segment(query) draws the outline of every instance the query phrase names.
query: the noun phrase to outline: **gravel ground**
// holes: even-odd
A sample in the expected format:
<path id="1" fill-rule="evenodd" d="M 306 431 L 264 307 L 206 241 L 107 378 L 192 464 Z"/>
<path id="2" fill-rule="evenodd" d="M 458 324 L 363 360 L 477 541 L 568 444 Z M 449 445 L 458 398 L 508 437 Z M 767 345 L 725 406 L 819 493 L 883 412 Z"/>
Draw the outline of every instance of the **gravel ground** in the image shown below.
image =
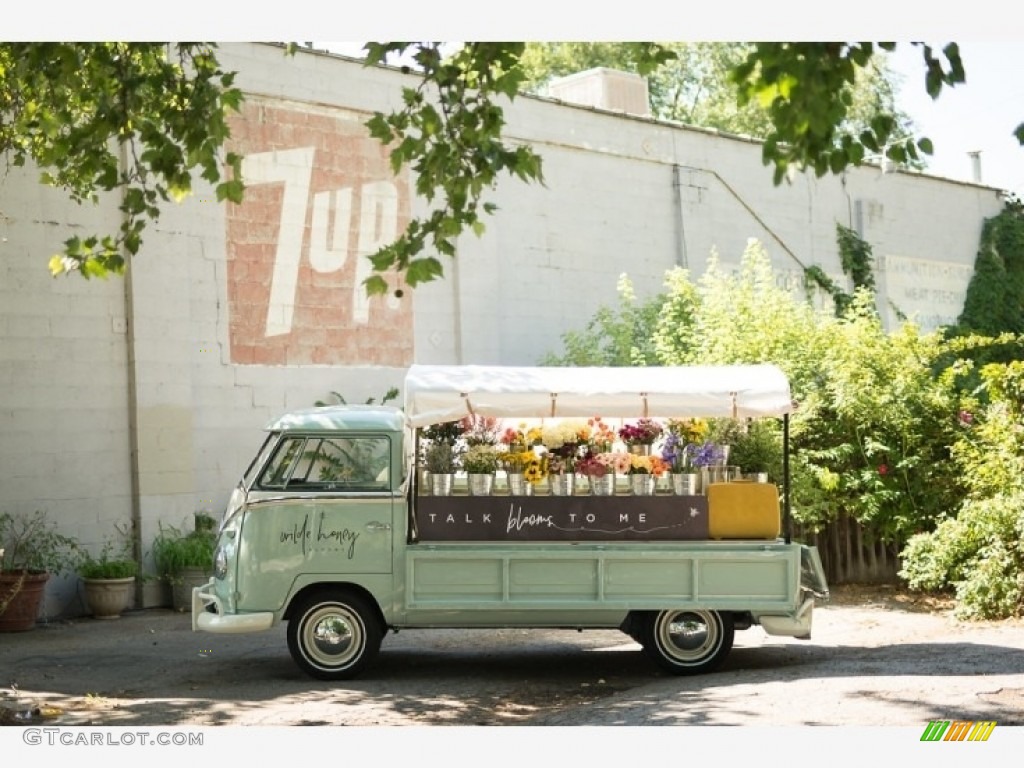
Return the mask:
<path id="1" fill-rule="evenodd" d="M 85 619 L 41 625 L 29 632 L 0 635 L 0 723 L 108 726 L 315 725 L 508 725 L 565 726 L 749 725 L 910 726 L 921 728 L 932 719 L 996 720 L 1000 726 L 1024 724 L 1024 624 L 1021 620 L 967 624 L 953 619 L 948 601 L 915 596 L 895 589 L 840 587 L 827 605 L 816 608 L 812 640 L 769 637 L 758 627 L 737 633 L 736 645 L 720 672 L 696 677 L 673 677 L 658 671 L 629 637 L 614 631 L 475 630 L 406 631 L 386 637 L 379 659 L 363 678 L 346 683 L 324 683 L 307 678 L 291 663 L 282 627 L 255 635 L 215 636 L 191 632 L 189 615 L 166 610 L 132 611 L 114 622 Z"/>

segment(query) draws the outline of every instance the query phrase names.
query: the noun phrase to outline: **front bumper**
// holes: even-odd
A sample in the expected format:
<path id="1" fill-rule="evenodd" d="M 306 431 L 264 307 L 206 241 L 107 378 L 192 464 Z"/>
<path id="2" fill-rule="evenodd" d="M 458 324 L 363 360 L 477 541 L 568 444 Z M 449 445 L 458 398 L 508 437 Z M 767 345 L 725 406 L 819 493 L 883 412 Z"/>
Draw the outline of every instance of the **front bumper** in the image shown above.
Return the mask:
<path id="1" fill-rule="evenodd" d="M 215 591 L 216 578 L 211 578 L 207 583 L 192 590 L 192 631 L 202 631 L 220 634 L 238 634 L 269 630 L 274 624 L 274 614 L 270 612 L 261 612 L 242 614 L 225 614 L 223 602 Z"/>

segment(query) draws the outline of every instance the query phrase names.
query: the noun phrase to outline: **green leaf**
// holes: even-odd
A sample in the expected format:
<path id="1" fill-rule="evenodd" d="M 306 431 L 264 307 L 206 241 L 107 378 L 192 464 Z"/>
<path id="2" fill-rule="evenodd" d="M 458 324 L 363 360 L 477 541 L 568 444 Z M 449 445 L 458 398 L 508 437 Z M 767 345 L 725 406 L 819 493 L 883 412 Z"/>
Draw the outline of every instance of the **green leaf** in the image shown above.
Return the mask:
<path id="1" fill-rule="evenodd" d="M 440 263 L 436 258 L 430 257 L 423 257 L 411 261 L 407 270 L 406 279 L 409 285 L 414 287 L 423 283 L 429 282 L 435 279 L 443 276 L 443 269 Z"/>
<path id="2" fill-rule="evenodd" d="M 362 281 L 365 288 L 366 295 L 370 296 L 387 295 L 389 288 L 387 282 L 379 275 L 372 275 Z"/>

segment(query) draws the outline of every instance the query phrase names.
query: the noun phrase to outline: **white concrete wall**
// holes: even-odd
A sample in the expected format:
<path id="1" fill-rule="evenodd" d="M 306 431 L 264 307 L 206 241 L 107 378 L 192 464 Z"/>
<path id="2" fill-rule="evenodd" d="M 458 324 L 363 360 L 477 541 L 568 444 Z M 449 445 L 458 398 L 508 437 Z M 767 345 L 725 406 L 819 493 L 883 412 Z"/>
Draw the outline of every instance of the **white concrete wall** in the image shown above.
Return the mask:
<path id="1" fill-rule="evenodd" d="M 749 237 L 763 241 L 783 281 L 799 286 L 804 266 L 818 265 L 841 282 L 835 223 L 855 228 L 872 246 L 884 295 L 906 313 L 922 312 L 926 328 L 956 320 L 984 221 L 1002 210 L 997 192 L 989 188 L 867 168 L 818 179 L 804 175 L 776 188 L 754 141 L 520 96 L 507 109 L 509 139 L 534 144 L 544 157 L 544 186 L 503 178 L 492 198 L 501 208 L 482 238 L 463 236 L 457 262 L 445 261 L 446 278 L 395 299 L 358 303 L 359 257 L 387 229 L 425 210 L 412 193 L 409 174 L 392 178 L 382 149 L 362 131 L 371 112 L 398 106 L 401 86 L 415 82 L 390 69 L 370 69 L 341 57 L 300 52 L 293 60 L 271 45 L 227 44 L 220 56 L 247 94 L 246 114 L 236 123 L 235 140 L 249 155 L 249 189 L 243 206 L 218 205 L 208 187 L 163 213 L 125 277 L 99 281 L 49 277 L 46 262 L 70 234 L 117 229 L 115 205 L 78 206 L 36 183 L 32 172 L 13 170 L 0 186 L 0 508 L 16 512 L 47 509 L 66 532 L 97 548 L 116 523 L 137 522 L 142 549 L 147 551 L 160 523 L 189 527 L 194 510 L 219 511 L 262 438 L 262 425 L 284 410 L 309 406 L 336 390 L 353 403 L 382 396 L 411 363 L 532 364 L 559 346 L 561 333 L 581 327 L 601 305 L 615 304 L 618 276 L 628 272 L 641 299 L 660 291 L 665 271 L 681 263 L 699 276 L 713 248 L 724 264 L 738 264 Z M 47 613 L 72 613 L 81 608 L 72 579 L 50 586 Z M 273 271 L 287 258 L 294 258 L 294 270 Z M 161 597 L 150 588 L 141 598 L 148 605 Z M 288 273 L 295 286 L 279 289 Z"/>

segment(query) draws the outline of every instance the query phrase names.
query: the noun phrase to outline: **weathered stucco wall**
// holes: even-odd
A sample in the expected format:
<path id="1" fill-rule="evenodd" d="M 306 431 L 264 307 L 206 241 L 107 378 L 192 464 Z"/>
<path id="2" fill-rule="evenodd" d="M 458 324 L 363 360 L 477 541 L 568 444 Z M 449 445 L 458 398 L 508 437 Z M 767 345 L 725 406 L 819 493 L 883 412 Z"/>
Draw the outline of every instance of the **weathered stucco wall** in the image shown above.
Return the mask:
<path id="1" fill-rule="evenodd" d="M 18 512 L 47 509 L 65 531 L 96 548 L 118 523 L 136 522 L 144 553 L 161 523 L 188 527 L 195 509 L 219 511 L 259 442 L 263 424 L 283 410 L 309 406 L 337 391 L 351 403 L 381 397 L 411 363 L 531 364 L 558 347 L 561 333 L 581 326 L 600 305 L 615 303 L 617 277 L 626 271 L 642 298 L 661 289 L 665 271 L 680 264 L 699 276 L 713 249 L 724 264 L 737 264 L 749 238 L 763 241 L 783 282 L 799 286 L 805 266 L 818 265 L 840 281 L 835 224 L 853 227 L 873 246 L 885 312 L 891 302 L 929 327 L 956 320 L 984 221 L 1002 209 L 996 189 L 868 168 L 852 169 L 840 177 L 801 177 L 775 188 L 757 142 L 524 96 L 507 109 L 509 139 L 534 144 L 544 157 L 544 186 L 504 179 L 493 196 L 500 209 L 482 238 L 463 237 L 458 262 L 446 264 L 446 279 L 396 297 L 365 299 L 360 290 L 369 254 L 423 210 L 407 172 L 393 177 L 385 153 L 362 126 L 371 113 L 399 105 L 401 85 L 414 82 L 392 69 L 368 69 L 346 58 L 302 52 L 290 59 L 276 46 L 228 43 L 221 50 L 224 67 L 235 70 L 248 101 L 233 125 L 233 147 L 245 153 L 246 199 L 240 206 L 217 204 L 209 188 L 166 210 L 125 277 L 99 281 L 49 277 L 45 263 L 70 234 L 115 230 L 119 218 L 113 201 L 83 208 L 36 183 L 33 171 L 11 170 L 0 188 L 0 509 Z M 47 614 L 81 610 L 74 579 L 50 585 Z M 151 587 L 144 600 L 160 599 Z"/>

